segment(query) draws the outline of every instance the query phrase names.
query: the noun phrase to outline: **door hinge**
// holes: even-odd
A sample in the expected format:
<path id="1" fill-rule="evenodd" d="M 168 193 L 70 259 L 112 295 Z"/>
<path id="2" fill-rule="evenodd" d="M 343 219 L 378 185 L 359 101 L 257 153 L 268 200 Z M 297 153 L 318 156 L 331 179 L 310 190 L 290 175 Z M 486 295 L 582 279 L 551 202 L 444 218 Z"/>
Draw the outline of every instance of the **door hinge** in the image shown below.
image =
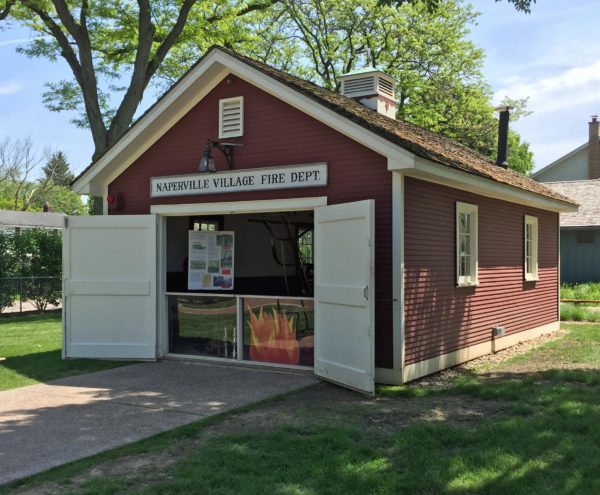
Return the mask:
<path id="1" fill-rule="evenodd" d="M 64 228 L 67 229 L 69 228 L 69 218 L 70 217 L 66 216 L 64 218 Z"/>

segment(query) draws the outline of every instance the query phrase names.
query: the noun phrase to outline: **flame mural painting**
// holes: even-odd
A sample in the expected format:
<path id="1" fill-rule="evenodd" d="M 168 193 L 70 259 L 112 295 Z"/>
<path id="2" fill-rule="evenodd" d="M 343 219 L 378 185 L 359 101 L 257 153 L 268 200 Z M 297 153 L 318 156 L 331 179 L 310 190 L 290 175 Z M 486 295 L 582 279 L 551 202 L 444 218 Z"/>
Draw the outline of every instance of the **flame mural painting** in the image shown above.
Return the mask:
<path id="1" fill-rule="evenodd" d="M 295 365 L 299 364 L 300 358 L 300 351 L 298 341 L 296 340 L 295 317 L 288 318 L 284 313 L 278 313 L 273 307 L 272 314 L 265 314 L 261 305 L 257 318 L 251 307 L 248 306 L 250 318 L 248 322 L 250 327 L 250 356 L 253 361 L 258 361 L 291 365 Z"/>

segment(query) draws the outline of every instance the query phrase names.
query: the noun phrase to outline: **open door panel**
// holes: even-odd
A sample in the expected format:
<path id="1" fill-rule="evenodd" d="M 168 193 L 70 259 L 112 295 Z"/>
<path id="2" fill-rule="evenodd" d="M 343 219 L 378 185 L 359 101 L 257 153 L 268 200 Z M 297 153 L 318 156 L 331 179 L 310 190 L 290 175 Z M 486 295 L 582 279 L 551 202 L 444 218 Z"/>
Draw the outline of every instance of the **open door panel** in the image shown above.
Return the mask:
<path id="1" fill-rule="evenodd" d="M 71 358 L 155 359 L 157 338 L 156 295 L 156 277 L 157 258 L 156 253 L 157 223 L 155 215 L 133 215 L 129 216 L 68 216 L 64 231 L 63 254 L 63 357 Z"/>
<path id="2" fill-rule="evenodd" d="M 374 393 L 374 200 L 356 202 L 320 207 L 315 209 L 315 361 L 315 375 L 350 388 L 370 393 Z"/>

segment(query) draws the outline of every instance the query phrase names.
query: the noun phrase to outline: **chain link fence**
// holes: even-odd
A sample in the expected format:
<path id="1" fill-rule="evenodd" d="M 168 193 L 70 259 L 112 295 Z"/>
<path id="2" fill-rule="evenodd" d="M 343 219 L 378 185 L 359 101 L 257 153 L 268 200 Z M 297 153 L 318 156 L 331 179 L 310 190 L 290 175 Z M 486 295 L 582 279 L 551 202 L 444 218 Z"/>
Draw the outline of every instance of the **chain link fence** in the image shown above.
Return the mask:
<path id="1" fill-rule="evenodd" d="M 62 296 L 62 286 L 61 277 L 44 276 L 46 277 L 16 277 L 0 278 L 0 313 L 20 313 L 32 310 L 43 311 L 60 307 Z"/>

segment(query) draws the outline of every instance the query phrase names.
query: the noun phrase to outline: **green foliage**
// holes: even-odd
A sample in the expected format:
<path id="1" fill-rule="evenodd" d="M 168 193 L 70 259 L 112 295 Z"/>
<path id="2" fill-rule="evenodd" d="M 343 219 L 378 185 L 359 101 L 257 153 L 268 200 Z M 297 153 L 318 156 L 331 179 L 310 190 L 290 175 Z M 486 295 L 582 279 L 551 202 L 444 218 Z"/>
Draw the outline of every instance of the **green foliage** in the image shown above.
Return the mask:
<path id="1" fill-rule="evenodd" d="M 47 164 L 43 167 L 43 171 L 47 179 L 60 186 L 69 187 L 74 178 L 74 174 L 71 172 L 70 167 L 63 152 L 59 151 L 52 154 L 49 159 Z"/>
<path id="2" fill-rule="evenodd" d="M 37 309 L 42 311 L 46 309 L 49 304 L 56 305 L 60 302 L 62 294 L 61 284 L 54 277 L 60 278 L 62 271 L 62 237 L 60 232 L 41 229 L 28 229 L 13 237 L 13 253 L 12 257 L 15 268 L 15 275 L 29 278 L 24 283 L 24 298 L 33 301 Z"/>
<path id="3" fill-rule="evenodd" d="M 507 158 L 510 168 L 519 172 L 524 175 L 530 175 L 533 168 L 533 153 L 529 149 L 529 143 L 525 141 L 521 141 L 521 138 L 519 134 L 509 129 L 508 140 L 508 158 Z M 492 158 L 497 158 L 494 154 Z"/>
<path id="4" fill-rule="evenodd" d="M 92 215 L 103 215 L 103 198 L 99 196 L 88 196 L 87 214 Z"/>
<path id="5" fill-rule="evenodd" d="M 395 6 L 384 5 L 375 0 L 362 1 L 359 8 L 354 2 L 327 0 L 282 1 L 268 12 L 269 21 L 252 30 L 252 35 L 239 41 L 233 48 L 333 90 L 339 90 L 341 74 L 373 64 L 397 79 L 396 94 L 398 101 L 397 117 L 452 138 L 492 159 L 496 158 L 498 125 L 491 102 L 492 92 L 482 73 L 484 53 L 468 39 L 469 28 L 475 24 L 478 14 L 472 7 L 453 0 L 440 0 L 435 9 L 430 9 L 422 2 L 408 2 Z M 533 167 L 532 154 L 516 132 L 512 131 L 509 146 L 509 166 L 526 175 Z M 176 66 L 162 68 L 170 81 L 177 80 L 186 64 L 185 58 L 189 53 L 186 45 L 174 48 L 173 57 L 180 61 Z M 514 107 L 513 120 L 526 115 L 526 100 L 507 99 L 502 102 Z M 200 54 L 202 47 L 196 46 L 196 52 Z"/>
<path id="6" fill-rule="evenodd" d="M 428 10 L 433 11 L 438 8 L 441 0 L 379 0 L 380 4 L 385 5 L 401 5 L 407 3 L 412 3 L 414 4 L 419 3 L 424 5 Z M 531 9 L 532 5 L 536 3 L 536 0 L 506 0 L 513 5 L 517 11 L 523 12 L 528 14 L 531 13 Z M 493 0 L 497 3 L 503 0 Z"/>
<path id="7" fill-rule="evenodd" d="M 16 295 L 13 289 L 8 282 L 1 280 L 11 276 L 14 267 L 13 244 L 13 236 L 3 231 L 0 231 L 0 312 L 12 305 L 16 297 Z"/>
<path id="8" fill-rule="evenodd" d="M 82 202 L 81 197 L 65 186 L 50 184 L 40 193 L 36 193 L 40 186 L 40 182 L 26 182 L 20 185 L 12 181 L 6 181 L 0 184 L 0 209 L 23 211 L 24 210 L 42 212 L 44 203 L 48 202 L 53 211 L 65 213 L 71 215 L 82 215 L 87 213 L 87 206 Z M 34 198 L 30 199 L 33 193 Z"/>
<path id="9" fill-rule="evenodd" d="M 76 194 L 67 186 L 54 185 L 46 192 L 42 195 L 40 195 L 32 205 L 31 209 L 38 211 L 42 211 L 44 203 L 48 203 L 54 212 L 64 213 L 68 215 L 86 215 L 88 211 L 87 207 L 83 202 L 80 195 Z"/>
<path id="10" fill-rule="evenodd" d="M 561 289 L 561 299 L 595 300 L 600 300 L 600 282 L 595 283 L 567 284 L 562 284 Z"/>

